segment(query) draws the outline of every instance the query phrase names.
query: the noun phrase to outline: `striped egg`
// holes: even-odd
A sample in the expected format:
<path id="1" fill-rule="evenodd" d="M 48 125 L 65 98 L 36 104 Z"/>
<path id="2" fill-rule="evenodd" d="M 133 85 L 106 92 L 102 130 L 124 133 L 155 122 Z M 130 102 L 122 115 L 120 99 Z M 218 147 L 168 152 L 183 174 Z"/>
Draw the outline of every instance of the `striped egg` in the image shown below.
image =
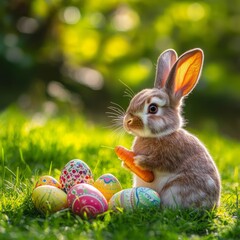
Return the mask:
<path id="1" fill-rule="evenodd" d="M 114 210 L 118 208 L 123 208 L 124 210 L 131 211 L 135 209 L 145 209 L 155 207 L 160 207 L 160 199 L 159 194 L 155 191 L 149 188 L 143 187 L 135 187 L 137 188 L 133 188 L 125 189 L 117 193 L 110 199 L 109 204 L 109 209 Z"/>

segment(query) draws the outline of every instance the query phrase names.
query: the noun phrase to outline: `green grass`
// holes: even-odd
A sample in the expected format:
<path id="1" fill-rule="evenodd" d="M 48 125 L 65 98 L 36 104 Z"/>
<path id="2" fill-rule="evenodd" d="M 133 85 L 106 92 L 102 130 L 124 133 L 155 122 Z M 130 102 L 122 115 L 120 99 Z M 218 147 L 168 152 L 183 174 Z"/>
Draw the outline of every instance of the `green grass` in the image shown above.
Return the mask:
<path id="1" fill-rule="evenodd" d="M 84 220 L 68 211 L 59 212 L 46 216 L 39 214 L 34 207 L 31 200 L 31 194 L 35 183 L 39 176 L 49 174 L 58 178 L 61 170 L 68 161 L 75 158 L 81 159 L 88 163 L 93 171 L 95 179 L 105 173 L 112 173 L 119 179 L 125 189 L 131 187 L 131 174 L 120 167 L 120 163 L 113 151 L 114 146 L 118 144 L 130 147 L 132 138 L 128 136 L 119 137 L 110 130 L 78 116 L 62 116 L 48 119 L 43 115 L 28 117 L 15 110 L 11 109 L 0 114 L 0 192 L 0 239 L 105 239 L 188 239 L 240 239 L 239 185 L 240 143 L 223 137 L 214 132 L 195 131 L 195 134 L 206 144 L 214 158 L 222 176 L 222 188 L 221 207 L 215 211 L 169 209 L 139 210 L 132 213 L 126 212 L 113 213 L 109 211 L 93 220 Z"/>

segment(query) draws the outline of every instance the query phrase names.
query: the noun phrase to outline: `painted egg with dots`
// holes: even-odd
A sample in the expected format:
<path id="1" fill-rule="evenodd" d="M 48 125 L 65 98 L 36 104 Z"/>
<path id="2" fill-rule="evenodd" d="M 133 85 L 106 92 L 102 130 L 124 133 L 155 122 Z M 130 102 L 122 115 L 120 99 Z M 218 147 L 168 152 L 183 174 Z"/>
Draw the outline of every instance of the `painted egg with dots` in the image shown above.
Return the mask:
<path id="1" fill-rule="evenodd" d="M 72 212 L 82 217 L 93 218 L 102 213 L 103 213 L 108 210 L 108 204 L 106 199 L 100 191 L 93 186 L 88 184 L 82 183 L 83 184 L 78 184 L 72 187 L 68 192 L 67 197 L 68 205 Z"/>
<path id="2" fill-rule="evenodd" d="M 105 197 L 107 200 L 108 202 L 114 194 L 122 190 L 122 187 L 118 179 L 113 175 L 109 173 L 105 174 L 104 174 L 101 176 L 95 181 L 93 186 L 97 188 Z"/>
<path id="3" fill-rule="evenodd" d="M 45 214 L 48 213 L 54 213 L 58 211 L 62 210 L 68 207 L 67 200 L 67 194 L 63 191 L 60 189 L 54 186 L 47 185 L 43 185 L 34 189 L 32 195 L 32 200 L 35 207 L 38 211 Z"/>
<path id="4" fill-rule="evenodd" d="M 61 188 L 61 186 L 59 182 L 53 177 L 48 175 L 44 175 L 46 176 L 41 176 L 38 180 L 35 185 L 35 189 L 36 188 L 40 186 L 47 185 L 54 186 L 58 188 Z"/>
<path id="5" fill-rule="evenodd" d="M 155 191 L 149 188 L 143 187 L 137 187 L 135 188 L 125 189 L 113 195 L 109 202 L 109 209 L 114 210 L 118 208 L 123 208 L 123 209 L 128 211 L 132 211 L 135 209 L 146 209 L 156 207 L 160 207 L 160 198 L 159 194 Z"/>
<path id="6" fill-rule="evenodd" d="M 60 176 L 60 180 L 61 188 L 66 192 L 67 192 L 71 189 L 70 188 L 77 184 L 82 183 L 94 184 L 93 176 L 92 172 L 88 165 L 83 161 L 78 159 L 73 159 L 66 164 L 62 171 Z"/>

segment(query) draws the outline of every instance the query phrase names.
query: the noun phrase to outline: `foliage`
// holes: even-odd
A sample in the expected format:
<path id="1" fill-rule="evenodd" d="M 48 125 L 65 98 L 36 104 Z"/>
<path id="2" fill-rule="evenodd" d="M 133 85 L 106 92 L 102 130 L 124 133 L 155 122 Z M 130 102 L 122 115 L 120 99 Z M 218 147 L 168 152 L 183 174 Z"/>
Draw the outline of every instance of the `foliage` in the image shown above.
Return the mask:
<path id="1" fill-rule="evenodd" d="M 77 115 L 52 117 L 47 117 L 38 113 L 33 116 L 27 116 L 15 109 L 9 109 L 0 115 L 0 151 L 0 189 L 1 193 L 0 208 L 0 239 L 98 239 L 213 239 L 239 239 L 240 229 L 239 192 L 239 159 L 240 151 L 238 142 L 221 137 L 213 131 L 194 132 L 206 144 L 214 158 L 222 176 L 222 190 L 221 207 L 217 210 L 208 211 L 192 209 L 187 210 L 175 209 L 163 209 L 147 211 L 141 210 L 132 213 L 122 212 L 115 213 L 108 212 L 93 220 L 85 220 L 73 215 L 67 210 L 43 217 L 34 209 L 31 199 L 31 194 L 35 183 L 41 174 L 49 174 L 58 178 L 62 168 L 70 159 L 79 158 L 87 162 L 92 169 L 96 178 L 102 174 L 109 172 L 115 175 L 125 188 L 131 187 L 131 173 L 120 167 L 120 163 L 113 151 L 115 145 L 120 144 L 130 148 L 132 137 L 115 135 L 103 126 L 95 124 Z"/>
<path id="2" fill-rule="evenodd" d="M 18 99 L 20 94 L 29 93 L 20 98 L 20 102 L 24 107 L 37 106 L 37 102 L 47 98 L 79 105 L 82 101 L 91 109 L 96 111 L 95 105 L 97 101 L 100 108 L 104 106 L 104 102 L 115 96 L 121 97 L 118 89 L 122 88 L 118 81 L 119 79 L 134 88 L 139 88 L 143 86 L 152 86 L 152 81 L 154 77 L 156 60 L 159 54 L 167 48 L 175 48 L 180 54 L 191 48 L 200 47 L 205 51 L 206 61 L 200 86 L 201 91 L 227 95 L 239 99 L 239 92 L 240 86 L 239 77 L 240 47 L 239 42 L 240 4 L 238 0 L 228 1 L 201 1 L 164 1 L 116 0 L 101 1 L 97 0 L 66 1 L 58 0 L 13 1 L 3 0 L 0 11 L 1 23 L 0 44 L 1 82 L 1 106 L 6 106 L 10 101 Z M 11 85 L 11 93 L 8 91 Z"/>

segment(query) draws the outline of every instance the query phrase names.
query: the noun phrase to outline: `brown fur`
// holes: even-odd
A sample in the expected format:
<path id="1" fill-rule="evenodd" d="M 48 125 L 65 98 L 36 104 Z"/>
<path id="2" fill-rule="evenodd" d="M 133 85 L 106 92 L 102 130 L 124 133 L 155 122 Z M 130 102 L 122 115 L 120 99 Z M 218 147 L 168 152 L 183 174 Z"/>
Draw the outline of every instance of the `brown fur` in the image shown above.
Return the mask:
<path id="1" fill-rule="evenodd" d="M 191 91 L 197 83 L 201 70 L 203 58 L 203 52 L 199 49 L 195 49 L 183 54 L 178 60 L 175 51 L 171 50 L 165 51 L 160 57 L 158 61 L 158 66 L 164 69 L 158 70 L 155 82 L 155 88 L 143 90 L 134 97 L 131 101 L 124 117 L 123 124 L 126 130 L 136 136 L 132 148 L 136 156 L 134 161 L 139 167 L 153 171 L 156 177 L 153 183 L 148 184 L 144 182 L 136 176 L 134 186 L 145 186 L 150 187 L 159 192 L 163 205 L 173 207 L 177 206 L 184 207 L 213 207 L 219 205 L 220 191 L 221 190 L 219 173 L 209 153 L 202 143 L 194 136 L 182 129 L 183 121 L 181 115 L 181 110 L 182 98 Z M 158 105 L 158 111 L 155 113 L 148 112 L 148 107 L 152 104 Z M 189 64 L 189 68 L 181 68 L 182 64 Z M 176 76 L 183 76 L 183 79 L 175 79 Z"/>
<path id="2" fill-rule="evenodd" d="M 162 138 L 146 138 L 136 137 L 133 146 L 133 150 L 136 155 L 142 155 L 146 156 L 144 160 L 137 163 L 143 168 L 154 171 L 173 173 L 180 176 L 178 178 L 168 182 L 159 193 L 161 195 L 169 188 L 174 185 L 182 186 L 184 188 L 180 193 L 184 207 L 188 202 L 187 206 L 201 206 L 201 198 L 195 202 L 191 202 L 188 198 L 192 191 L 201 191 L 206 193 L 204 200 L 209 199 L 208 207 L 219 206 L 220 184 L 220 180 L 218 172 L 214 163 L 205 147 L 200 142 L 197 138 L 181 129 Z M 206 179 L 209 175 L 215 183 L 215 186 L 207 186 Z"/>

